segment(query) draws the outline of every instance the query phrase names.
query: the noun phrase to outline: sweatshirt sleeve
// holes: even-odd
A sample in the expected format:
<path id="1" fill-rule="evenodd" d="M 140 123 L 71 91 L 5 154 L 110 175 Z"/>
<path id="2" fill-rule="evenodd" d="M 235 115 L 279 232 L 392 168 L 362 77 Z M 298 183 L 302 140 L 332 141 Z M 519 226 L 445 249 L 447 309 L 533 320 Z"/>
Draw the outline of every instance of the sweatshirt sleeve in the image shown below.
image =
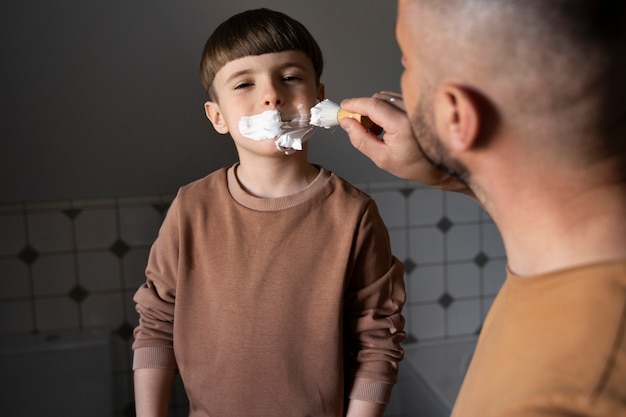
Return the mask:
<path id="1" fill-rule="evenodd" d="M 346 331 L 346 371 L 347 381 L 353 384 L 348 386 L 350 399 L 388 404 L 393 386 L 397 382 L 398 364 L 403 359 L 403 350 L 400 343 L 405 339 L 404 319 L 401 313 L 406 297 L 404 283 L 404 265 L 392 255 L 388 232 L 372 199 L 363 215 L 356 238 L 356 249 L 352 274 L 346 295 L 345 327 Z"/>
<path id="2" fill-rule="evenodd" d="M 133 369 L 148 368 L 177 369 L 173 348 L 173 337 L 174 307 L 176 292 L 176 279 L 179 251 L 178 200 L 174 199 L 169 209 L 155 241 L 151 249 L 146 269 L 146 281 L 137 291 L 133 299 L 136 304 L 136 309 L 139 314 L 139 323 L 134 332 L 134 341 L 132 347 L 134 352 L 133 361 Z"/>

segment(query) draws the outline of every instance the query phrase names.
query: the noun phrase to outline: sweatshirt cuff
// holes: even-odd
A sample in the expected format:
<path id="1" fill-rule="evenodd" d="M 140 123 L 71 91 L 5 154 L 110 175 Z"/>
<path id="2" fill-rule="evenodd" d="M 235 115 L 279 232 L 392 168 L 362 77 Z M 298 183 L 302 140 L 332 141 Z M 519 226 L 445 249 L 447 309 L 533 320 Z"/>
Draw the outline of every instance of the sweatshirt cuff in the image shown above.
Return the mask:
<path id="1" fill-rule="evenodd" d="M 356 378 L 352 387 L 349 398 L 362 401 L 383 404 L 388 404 L 390 400 L 391 394 L 394 384 L 362 378 Z"/>
<path id="2" fill-rule="evenodd" d="M 165 347 L 142 347 L 134 350 L 132 370 L 147 368 L 170 369 L 177 370 L 177 365 L 173 349 Z"/>

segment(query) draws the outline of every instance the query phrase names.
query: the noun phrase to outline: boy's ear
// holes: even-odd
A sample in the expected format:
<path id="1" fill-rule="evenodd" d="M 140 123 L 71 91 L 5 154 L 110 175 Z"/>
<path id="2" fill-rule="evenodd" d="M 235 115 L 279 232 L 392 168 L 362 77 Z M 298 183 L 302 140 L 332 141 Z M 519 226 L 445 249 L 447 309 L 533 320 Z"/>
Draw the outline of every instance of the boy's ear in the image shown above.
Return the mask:
<path id="1" fill-rule="evenodd" d="M 450 149 L 454 151 L 466 151 L 478 145 L 478 137 L 480 126 L 480 112 L 478 104 L 470 90 L 465 87 L 452 83 L 446 83 L 440 87 L 436 94 L 434 107 L 435 115 L 435 122 L 438 135 L 447 143 Z"/>
<path id="2" fill-rule="evenodd" d="M 325 96 L 325 85 L 322 83 L 321 82 L 318 86 L 317 95 L 317 99 L 320 101 L 324 100 Z"/>
<path id="3" fill-rule="evenodd" d="M 205 112 L 206 116 L 212 123 L 216 131 L 221 134 L 225 134 L 229 132 L 229 130 L 218 103 L 210 101 L 208 101 L 204 104 Z"/>

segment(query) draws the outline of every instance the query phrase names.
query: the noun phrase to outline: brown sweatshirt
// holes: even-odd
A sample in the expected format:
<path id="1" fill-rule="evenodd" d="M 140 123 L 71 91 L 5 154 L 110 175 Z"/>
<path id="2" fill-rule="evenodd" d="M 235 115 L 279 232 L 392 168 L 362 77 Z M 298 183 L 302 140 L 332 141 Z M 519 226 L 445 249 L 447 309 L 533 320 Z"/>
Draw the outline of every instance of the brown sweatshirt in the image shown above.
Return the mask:
<path id="1" fill-rule="evenodd" d="M 372 199 L 321 166 L 319 175 L 308 187 L 293 195 L 274 199 L 257 198 L 245 192 L 235 177 L 236 166 L 219 170 L 180 189 L 170 208 L 151 251 L 146 271 L 147 281 L 134 295 L 141 321 L 135 331 L 133 368 L 174 368 L 179 370 L 190 402 L 190 416 L 343 416 L 346 397 L 380 403 L 388 402 L 403 352 L 400 343 L 404 337 L 401 309 L 405 300 L 402 264 L 392 256 L 387 231 Z"/>

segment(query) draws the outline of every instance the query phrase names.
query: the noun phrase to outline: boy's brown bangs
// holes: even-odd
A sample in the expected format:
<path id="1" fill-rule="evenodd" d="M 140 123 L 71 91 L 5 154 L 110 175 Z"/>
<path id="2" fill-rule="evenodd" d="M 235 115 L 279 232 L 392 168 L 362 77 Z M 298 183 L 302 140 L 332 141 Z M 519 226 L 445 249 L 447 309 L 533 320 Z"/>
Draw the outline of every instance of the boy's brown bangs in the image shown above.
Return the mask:
<path id="1" fill-rule="evenodd" d="M 291 50 L 299 50 L 303 52 L 311 59 L 316 75 L 316 81 L 319 85 L 320 78 L 323 68 L 323 60 L 321 51 L 317 43 L 309 32 L 302 24 L 279 12 L 275 12 L 265 9 L 243 12 L 226 21 L 218 27 L 206 43 L 201 63 L 200 74 L 203 87 L 212 99 L 215 99 L 212 87 L 215 75 L 227 63 L 240 58 Z"/>

